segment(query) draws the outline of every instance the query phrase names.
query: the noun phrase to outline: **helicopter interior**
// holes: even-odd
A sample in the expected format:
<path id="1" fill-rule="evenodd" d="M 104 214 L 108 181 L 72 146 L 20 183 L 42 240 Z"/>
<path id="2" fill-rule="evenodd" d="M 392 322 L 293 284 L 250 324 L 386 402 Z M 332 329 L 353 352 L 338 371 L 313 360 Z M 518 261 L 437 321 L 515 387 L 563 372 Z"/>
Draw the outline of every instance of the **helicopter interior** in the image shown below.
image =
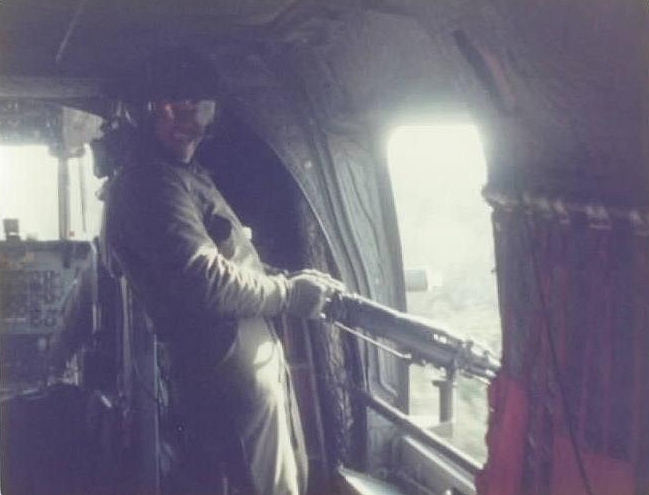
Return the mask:
<path id="1" fill-rule="evenodd" d="M 351 294 L 329 320 L 316 323 L 287 319 L 279 322 L 301 408 L 310 462 L 309 494 L 465 494 L 640 495 L 649 491 L 649 214 L 649 10 L 645 1 L 503 0 L 368 0 L 176 1 L 1 0 L 0 5 L 0 145 L 42 145 L 50 151 L 58 196 L 47 208 L 37 194 L 26 199 L 39 216 L 56 213 L 56 239 L 29 238 L 16 219 L 0 210 L 5 234 L 0 243 L 0 324 L 2 384 L 0 484 L 6 494 L 172 493 L 179 463 L 173 443 L 172 411 L 165 397 L 165 350 L 127 283 L 107 271 L 95 233 L 83 240 L 72 210 L 89 210 L 85 198 L 70 195 L 74 164 L 91 155 L 97 180 L 110 174 L 113 158 L 102 140 L 120 107 L 107 82 L 140 63 L 152 48 L 168 45 L 191 46 L 208 53 L 219 70 L 225 93 L 214 137 L 200 148 L 199 157 L 249 230 L 265 262 L 285 270 L 316 267 L 343 279 Z M 475 353 L 473 343 L 406 317 L 408 284 L 387 154 L 388 137 L 395 127 L 470 120 L 479 130 L 487 166 L 483 197 L 490 208 L 502 345 L 500 362 Z M 426 363 L 447 372 L 438 387 L 440 416 L 450 412 L 456 371 L 488 381 L 486 458 L 480 462 L 409 416 L 411 365 Z M 0 192 L 11 186 L 10 175 L 0 175 Z"/>

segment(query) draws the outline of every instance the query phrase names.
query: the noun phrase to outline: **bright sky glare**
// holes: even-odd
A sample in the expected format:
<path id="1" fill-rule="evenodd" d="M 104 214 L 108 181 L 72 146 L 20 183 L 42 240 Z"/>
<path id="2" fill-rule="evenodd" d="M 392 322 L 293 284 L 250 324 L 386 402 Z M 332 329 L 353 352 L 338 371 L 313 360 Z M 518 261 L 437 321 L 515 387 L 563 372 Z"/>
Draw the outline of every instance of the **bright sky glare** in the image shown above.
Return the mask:
<path id="1" fill-rule="evenodd" d="M 459 193 L 473 196 L 477 192 L 479 197 L 480 190 L 486 181 L 486 165 L 479 134 L 475 125 L 466 123 L 452 124 L 422 125 L 403 126 L 396 129 L 390 137 L 388 147 L 388 159 L 393 184 L 406 188 L 423 182 L 435 188 L 435 183 L 443 184 L 445 188 L 451 186 L 455 195 Z"/>
<path id="2" fill-rule="evenodd" d="M 398 216 L 405 266 L 409 268 L 422 267 L 432 268 L 440 277 L 448 264 L 460 263 L 467 249 L 471 248 L 473 223 L 477 217 L 484 217 L 484 223 L 488 225 L 489 209 L 481 195 L 481 190 L 486 181 L 486 164 L 477 127 L 469 123 L 449 124 L 419 125 L 402 126 L 394 130 L 388 141 L 388 162 Z"/>
<path id="3" fill-rule="evenodd" d="M 42 240 L 40 241 L 59 239 L 58 192 L 58 159 L 51 155 L 47 146 L 41 145 L 0 146 L 0 219 L 16 217 L 19 221 L 21 237 Z M 74 239 L 92 239 L 99 231 L 102 206 L 95 193 L 103 182 L 92 174 L 93 159 L 91 149 L 87 146 L 85 152 L 80 158 L 71 158 L 68 163 L 69 177 L 70 213 L 70 231 L 68 235 Z M 4 238 L 4 232 L 0 230 L 0 239 Z"/>
<path id="4" fill-rule="evenodd" d="M 42 240 L 57 239 L 59 235 L 58 228 L 57 162 L 45 145 L 30 145 L 26 146 L 0 146 L 0 219 L 11 218 L 18 218 L 20 222 L 20 231 L 23 238 L 27 236 L 35 236 Z M 4 231 L 0 237 L 4 238 Z"/>

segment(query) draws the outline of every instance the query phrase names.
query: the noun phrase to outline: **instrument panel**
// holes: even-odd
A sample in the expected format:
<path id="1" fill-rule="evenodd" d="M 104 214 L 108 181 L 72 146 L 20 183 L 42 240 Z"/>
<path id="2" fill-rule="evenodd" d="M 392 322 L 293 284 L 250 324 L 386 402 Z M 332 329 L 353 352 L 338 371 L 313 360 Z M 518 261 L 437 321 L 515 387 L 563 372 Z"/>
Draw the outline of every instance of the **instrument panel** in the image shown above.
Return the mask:
<path id="1" fill-rule="evenodd" d="M 90 243 L 81 241 L 48 241 L 44 242 L 28 241 L 0 241 L 0 334 L 41 334 L 54 333 L 62 330 L 66 308 L 78 292 L 83 273 L 92 265 L 92 247 Z"/>

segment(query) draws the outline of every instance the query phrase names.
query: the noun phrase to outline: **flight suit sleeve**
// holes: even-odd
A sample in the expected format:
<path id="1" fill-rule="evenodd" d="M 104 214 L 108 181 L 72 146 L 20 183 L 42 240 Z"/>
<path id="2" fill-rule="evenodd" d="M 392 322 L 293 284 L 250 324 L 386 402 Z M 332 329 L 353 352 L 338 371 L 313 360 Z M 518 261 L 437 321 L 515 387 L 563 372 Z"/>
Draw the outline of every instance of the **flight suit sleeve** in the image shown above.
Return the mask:
<path id="1" fill-rule="evenodd" d="M 287 279 L 281 275 L 270 275 L 232 263 L 222 254 L 206 230 L 201 213 L 192 196 L 189 182 L 170 166 L 162 166 L 153 176 L 129 169 L 117 177 L 109 193 L 112 213 L 108 219 L 118 259 L 126 275 L 148 269 L 152 275 L 147 280 L 157 280 L 165 287 L 150 287 L 165 294 L 165 299 L 179 305 L 183 310 L 200 318 L 224 316 L 246 317 L 259 316 L 272 316 L 283 310 L 287 301 Z"/>

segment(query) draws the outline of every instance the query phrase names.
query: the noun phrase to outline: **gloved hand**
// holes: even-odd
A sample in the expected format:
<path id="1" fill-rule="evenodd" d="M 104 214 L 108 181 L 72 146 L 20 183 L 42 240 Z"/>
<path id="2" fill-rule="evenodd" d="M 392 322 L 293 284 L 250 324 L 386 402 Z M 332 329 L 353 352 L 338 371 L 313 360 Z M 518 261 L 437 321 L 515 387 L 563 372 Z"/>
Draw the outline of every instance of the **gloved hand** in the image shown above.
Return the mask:
<path id="1" fill-rule="evenodd" d="M 328 275 L 319 271 L 310 269 L 299 272 L 288 279 L 287 290 L 288 291 L 286 309 L 287 313 L 296 316 L 309 319 L 316 319 L 320 317 L 323 309 L 332 294 L 336 291 L 341 291 L 345 289 L 344 284 Z"/>

